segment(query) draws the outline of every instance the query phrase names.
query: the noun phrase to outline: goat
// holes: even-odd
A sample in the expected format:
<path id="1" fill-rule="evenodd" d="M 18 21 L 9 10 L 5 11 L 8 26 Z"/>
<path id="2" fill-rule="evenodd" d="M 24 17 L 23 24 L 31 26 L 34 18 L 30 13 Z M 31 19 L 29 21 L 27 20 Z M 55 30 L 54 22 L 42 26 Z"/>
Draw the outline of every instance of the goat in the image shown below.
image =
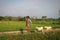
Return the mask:
<path id="1" fill-rule="evenodd" d="M 50 26 L 46 26 L 43 28 L 47 28 L 45 29 L 49 30 L 53 28 Z"/>
<path id="2" fill-rule="evenodd" d="M 38 32 L 43 31 L 43 27 L 36 27 L 37 31 L 40 31 Z"/>

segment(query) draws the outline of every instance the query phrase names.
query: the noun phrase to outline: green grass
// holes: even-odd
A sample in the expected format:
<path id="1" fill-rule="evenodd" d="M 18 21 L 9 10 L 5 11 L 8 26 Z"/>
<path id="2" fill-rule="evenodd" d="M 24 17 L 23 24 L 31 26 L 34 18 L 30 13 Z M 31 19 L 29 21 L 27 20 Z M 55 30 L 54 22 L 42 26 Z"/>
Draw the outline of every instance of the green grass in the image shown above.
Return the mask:
<path id="1" fill-rule="evenodd" d="M 23 28 L 24 30 L 25 26 L 25 22 L 15 21 L 0 21 L 0 31 L 7 31 L 16 30 L 20 30 L 20 28 Z"/>
<path id="2" fill-rule="evenodd" d="M 0 31 L 12 31 L 16 30 L 25 29 L 25 21 L 0 21 Z M 45 23 L 42 21 L 38 21 L 40 22 L 34 21 L 36 22 L 32 22 L 31 29 L 35 29 L 36 26 L 49 26 L 56 27 L 54 26 L 59 27 L 60 27 L 60 25 L 53 24 L 50 22 L 45 22 Z"/>
<path id="3" fill-rule="evenodd" d="M 51 32 L 46 32 L 45 34 L 39 33 L 33 33 L 27 34 L 23 34 L 11 35 L 6 34 L 0 35 L 0 40 L 60 40 L 60 31 L 56 31 L 58 32 L 54 32 L 54 34 Z"/>
<path id="4" fill-rule="evenodd" d="M 60 31 L 55 31 L 57 32 L 47 32 L 44 34 L 43 35 L 40 31 L 40 33 L 35 33 L 25 34 L 21 34 L 13 35 L 15 34 L 11 35 L 7 34 L 3 34 L 1 35 L 0 33 L 0 40 L 60 40 Z M 0 32 L 3 31 L 14 31 L 12 30 L 16 31 L 14 30 L 19 30 L 22 29 L 20 28 L 25 29 L 25 21 L 0 21 Z M 45 23 L 41 21 L 39 22 L 33 22 L 31 26 L 31 29 L 35 29 L 36 26 L 49 26 L 56 27 L 60 27 L 60 25 L 56 24 L 52 24 L 51 22 L 47 22 Z"/>

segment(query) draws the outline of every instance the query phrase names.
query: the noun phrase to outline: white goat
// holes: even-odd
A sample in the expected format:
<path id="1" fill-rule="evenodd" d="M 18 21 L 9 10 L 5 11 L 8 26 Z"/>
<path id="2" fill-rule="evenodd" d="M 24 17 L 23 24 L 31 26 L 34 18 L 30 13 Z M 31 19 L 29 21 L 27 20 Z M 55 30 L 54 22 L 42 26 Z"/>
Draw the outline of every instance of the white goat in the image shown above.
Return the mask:
<path id="1" fill-rule="evenodd" d="M 44 28 L 48 29 L 46 30 L 51 30 L 53 28 L 50 26 L 45 26 Z"/>
<path id="2" fill-rule="evenodd" d="M 37 27 L 35 28 L 39 31 L 43 31 L 43 27 Z"/>

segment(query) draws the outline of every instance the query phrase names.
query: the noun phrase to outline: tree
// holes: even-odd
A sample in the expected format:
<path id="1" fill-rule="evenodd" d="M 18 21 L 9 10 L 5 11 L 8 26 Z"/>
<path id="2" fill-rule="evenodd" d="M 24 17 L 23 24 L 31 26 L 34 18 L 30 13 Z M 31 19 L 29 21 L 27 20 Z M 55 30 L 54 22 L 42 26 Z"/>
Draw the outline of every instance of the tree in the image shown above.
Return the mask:
<path id="1" fill-rule="evenodd" d="M 42 16 L 42 20 L 45 21 L 46 21 L 47 17 L 48 16 Z"/>
<path id="2" fill-rule="evenodd" d="M 4 18 L 4 17 L 0 16 L 0 21 L 5 19 Z"/>
<path id="3" fill-rule="evenodd" d="M 18 17 L 18 21 L 25 21 L 25 17 Z"/>
<path id="4" fill-rule="evenodd" d="M 59 15 L 58 13 L 60 19 L 60 9 L 59 11 Z"/>
<path id="5" fill-rule="evenodd" d="M 42 16 L 42 19 L 46 19 L 48 17 L 46 16 Z"/>
<path id="6" fill-rule="evenodd" d="M 10 16 L 5 16 L 4 19 L 5 17 L 5 21 L 12 21 L 12 17 Z"/>
<path id="7" fill-rule="evenodd" d="M 10 21 L 12 21 L 12 16 L 9 16 L 8 19 Z"/>

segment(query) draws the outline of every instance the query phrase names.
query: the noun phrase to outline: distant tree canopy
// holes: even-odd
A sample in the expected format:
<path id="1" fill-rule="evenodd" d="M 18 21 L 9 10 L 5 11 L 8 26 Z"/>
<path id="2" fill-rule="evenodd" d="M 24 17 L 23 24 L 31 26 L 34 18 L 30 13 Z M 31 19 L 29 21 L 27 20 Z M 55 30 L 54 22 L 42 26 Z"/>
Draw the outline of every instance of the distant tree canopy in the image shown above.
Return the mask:
<path id="1" fill-rule="evenodd" d="M 42 16 L 42 19 L 46 19 L 48 17 L 46 16 Z"/>
<path id="2" fill-rule="evenodd" d="M 0 16 L 0 21 L 5 19 L 4 18 L 3 16 Z"/>
<path id="3" fill-rule="evenodd" d="M 59 15 L 58 13 L 60 19 L 60 9 L 59 11 Z"/>
<path id="4" fill-rule="evenodd" d="M 25 21 L 25 17 L 18 17 L 18 21 Z"/>
<path id="5" fill-rule="evenodd" d="M 13 17 L 11 16 L 6 16 L 4 17 L 5 19 L 3 20 L 8 21 L 8 20 L 11 21 Z"/>
<path id="6" fill-rule="evenodd" d="M 2 17 L 4 16 L 0 16 L 0 22 L 1 20 L 10 21 L 25 21 L 25 17 L 18 17 L 6 16 Z"/>
<path id="7" fill-rule="evenodd" d="M 0 16 L 0 21 L 4 20 L 5 21 L 25 21 L 26 19 L 26 17 L 24 17 L 18 16 L 18 17 L 6 16 L 2 17 L 4 16 Z M 43 16 L 40 18 L 34 17 L 36 18 L 32 17 L 31 16 L 31 20 L 34 21 L 43 21 L 44 20 L 45 21 L 56 20 L 52 18 L 47 18 L 47 16 Z M 60 18 L 57 19 L 60 20 Z"/>

